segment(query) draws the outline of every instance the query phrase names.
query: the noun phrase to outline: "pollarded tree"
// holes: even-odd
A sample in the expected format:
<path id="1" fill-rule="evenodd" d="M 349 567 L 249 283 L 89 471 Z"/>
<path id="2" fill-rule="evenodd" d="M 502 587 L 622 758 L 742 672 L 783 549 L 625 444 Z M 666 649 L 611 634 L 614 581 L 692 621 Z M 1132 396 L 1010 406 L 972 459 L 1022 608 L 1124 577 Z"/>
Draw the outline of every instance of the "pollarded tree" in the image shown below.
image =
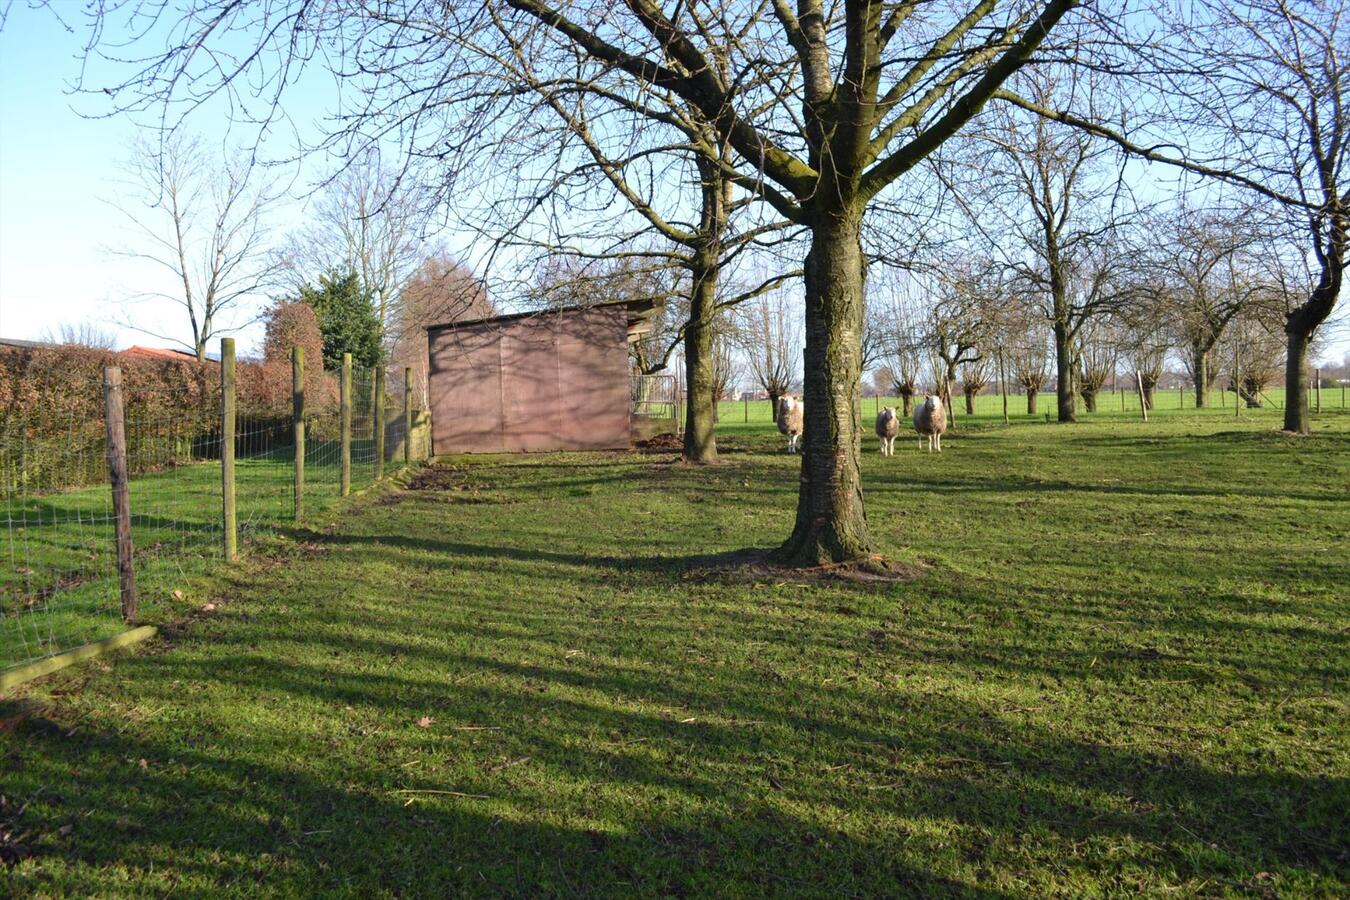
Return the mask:
<path id="1" fill-rule="evenodd" d="M 1049 358 L 1050 336 L 1048 326 L 1038 325 L 1028 329 L 1016 340 L 1009 343 L 1007 349 L 1012 372 L 1015 378 L 1022 387 L 1026 395 L 1028 415 L 1036 415 L 1039 393 L 1049 380 Z"/>
<path id="2" fill-rule="evenodd" d="M 776 291 L 748 301 L 736 310 L 737 323 L 735 329 L 742 351 L 755 381 L 768 396 L 772 411 L 776 413 L 779 398 L 790 393 L 797 378 L 798 362 L 801 358 L 801 328 L 784 291 Z"/>
<path id="3" fill-rule="evenodd" d="M 1157 220 L 1151 232 L 1159 239 L 1148 266 L 1160 281 L 1167 284 L 1171 304 L 1168 315 L 1194 386 L 1196 408 L 1206 407 L 1214 375 L 1210 357 L 1229 322 L 1257 298 L 1257 281 L 1251 276 L 1252 254 L 1258 250 L 1262 235 L 1253 221 L 1260 212 L 1251 209 L 1228 212 L 1220 210 L 1199 210 L 1183 205 Z"/>
<path id="4" fill-rule="evenodd" d="M 977 359 L 961 364 L 960 375 L 962 390 L 965 400 L 966 414 L 973 416 L 975 412 L 975 398 L 990 382 L 993 370 L 993 363 L 989 356 L 985 355 Z"/>
<path id="5" fill-rule="evenodd" d="M 1095 321 L 1080 332 L 1076 356 L 1077 362 L 1077 387 L 1083 399 L 1086 412 L 1093 413 L 1097 412 L 1097 398 L 1106 382 L 1116 374 L 1119 358 L 1119 333 L 1112 321 Z"/>
<path id="6" fill-rule="evenodd" d="M 1114 46 L 1127 49 L 1128 59 L 1103 62 L 1131 81 L 1119 89 L 1121 129 L 1108 126 L 1094 111 L 1043 104 L 1004 90 L 996 98 L 1103 137 L 1139 157 L 1176 167 L 1247 191 L 1280 214 L 1286 237 L 1315 268 L 1307 291 L 1284 313 L 1285 355 L 1285 431 L 1309 433 L 1307 360 L 1311 342 L 1338 302 L 1347 261 L 1347 234 L 1350 230 L 1350 138 L 1350 54 L 1345 50 L 1350 29 L 1350 4 L 1345 0 L 1197 0 L 1182 4 L 1157 4 L 1150 14 L 1121 23 L 1142 30 L 1137 36 L 1124 32 Z M 1149 96 L 1149 104 L 1138 104 L 1138 96 Z"/>
<path id="7" fill-rule="evenodd" d="M 1266 388 L 1277 380 L 1284 361 L 1285 348 L 1282 331 L 1282 317 L 1268 306 L 1255 306 L 1248 308 L 1234 318 L 1217 350 L 1219 369 L 1226 373 L 1229 389 L 1250 408 L 1262 408 Z"/>
<path id="8" fill-rule="evenodd" d="M 990 169 L 981 154 L 978 176 L 999 186 L 987 195 L 993 199 L 975 211 L 978 219 L 996 214 L 1003 224 L 997 232 L 1013 236 L 1007 264 L 1021 277 L 1024 298 L 1033 303 L 1052 330 L 1059 422 L 1075 421 L 1075 352 L 1080 331 L 1093 319 L 1110 314 L 1123 299 L 1112 287 L 1110 272 L 1121 263 L 1122 254 L 1113 246 L 1130 213 L 1122 210 L 1118 174 L 1106 165 L 1111 148 L 1082 131 L 1057 125 L 1033 114 L 1001 108 L 990 127 L 981 131 L 978 146 L 993 148 L 998 163 Z M 1030 74 L 1012 84 L 1042 105 L 1053 105 L 1060 94 L 1073 94 L 1076 85 L 1061 85 L 1044 75 Z"/>

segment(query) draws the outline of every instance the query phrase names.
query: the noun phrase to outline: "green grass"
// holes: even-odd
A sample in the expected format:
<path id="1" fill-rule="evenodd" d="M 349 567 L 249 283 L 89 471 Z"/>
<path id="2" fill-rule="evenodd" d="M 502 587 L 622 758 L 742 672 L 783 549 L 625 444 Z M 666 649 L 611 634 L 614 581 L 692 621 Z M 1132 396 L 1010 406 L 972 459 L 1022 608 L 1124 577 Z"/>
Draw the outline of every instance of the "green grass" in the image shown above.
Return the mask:
<path id="1" fill-rule="evenodd" d="M 3 501 L 0 576 L 0 670 L 109 636 L 122 630 L 110 490 L 106 484 L 81 489 L 15 497 Z M 222 556 L 220 463 L 215 461 L 168 467 L 131 479 L 129 490 L 141 619 L 153 623 L 182 613 L 186 607 L 173 594 L 198 595 L 218 570 Z M 283 447 L 265 456 L 241 459 L 236 463 L 236 496 L 239 527 L 243 537 L 293 522 L 293 447 Z M 339 497 L 337 443 L 312 441 L 306 449 L 306 508 L 319 513 Z M 353 442 L 353 486 L 359 490 L 373 482 L 373 444 L 365 440 Z"/>
<path id="2" fill-rule="evenodd" d="M 754 582 L 706 576 L 693 564 L 698 555 L 778 543 L 791 526 L 798 469 L 768 425 L 724 423 L 725 465 L 705 470 L 672 464 L 669 455 L 593 454 L 457 458 L 442 463 L 431 488 L 378 491 L 271 542 L 218 586 L 219 609 L 175 628 L 148 650 L 32 684 L 23 695 L 43 709 L 1 740 L 0 832 L 22 832 L 34 852 L 5 875 L 14 894 L 133 895 L 967 894 L 972 896 L 1129 894 L 1343 896 L 1350 890 L 1347 605 L 1350 565 L 1350 415 L 1324 414 L 1312 439 L 1282 438 L 1275 415 L 1161 415 L 1148 425 L 1112 417 L 1079 426 L 974 424 L 949 436 L 939 457 L 905 444 L 883 459 L 868 440 L 864 468 L 869 520 L 880 552 L 927 569 L 913 582 L 871 586 L 761 573 Z"/>

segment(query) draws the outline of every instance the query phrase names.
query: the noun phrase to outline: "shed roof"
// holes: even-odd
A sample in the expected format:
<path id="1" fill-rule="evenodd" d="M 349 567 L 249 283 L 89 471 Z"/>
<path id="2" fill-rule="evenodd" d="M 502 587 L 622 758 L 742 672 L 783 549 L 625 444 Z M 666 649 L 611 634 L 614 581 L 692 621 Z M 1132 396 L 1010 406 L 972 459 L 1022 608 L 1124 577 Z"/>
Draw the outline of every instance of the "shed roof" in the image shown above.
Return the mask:
<path id="1" fill-rule="evenodd" d="M 496 316 L 463 320 L 426 326 L 428 333 L 465 327 L 496 323 L 504 323 L 538 316 L 561 315 L 597 308 L 626 306 L 628 315 L 628 340 L 632 342 L 653 329 L 652 321 L 665 304 L 665 299 L 656 297 L 601 302 L 589 304 L 550 308 Z"/>

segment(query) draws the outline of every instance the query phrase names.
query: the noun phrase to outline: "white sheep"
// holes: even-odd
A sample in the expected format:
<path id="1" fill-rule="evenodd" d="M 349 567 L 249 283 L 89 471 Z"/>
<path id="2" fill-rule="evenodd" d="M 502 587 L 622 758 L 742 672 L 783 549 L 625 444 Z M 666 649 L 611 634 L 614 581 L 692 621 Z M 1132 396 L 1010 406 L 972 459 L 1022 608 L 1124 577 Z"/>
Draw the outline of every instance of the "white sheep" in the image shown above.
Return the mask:
<path id="1" fill-rule="evenodd" d="M 803 403 L 790 396 L 784 396 L 779 399 L 776 421 L 779 432 L 788 437 L 788 453 L 797 453 L 797 443 L 803 429 Z"/>
<path id="2" fill-rule="evenodd" d="M 875 427 L 876 433 L 880 439 L 882 455 L 890 456 L 894 454 L 894 442 L 899 430 L 899 421 L 894 407 L 887 407 L 882 409 L 877 415 Z"/>
<path id="3" fill-rule="evenodd" d="M 946 411 L 940 398 L 929 394 L 923 403 L 916 408 L 913 417 L 914 429 L 921 435 L 926 435 L 928 439 L 928 449 L 931 453 L 935 447 L 941 453 L 941 436 L 947 428 L 947 418 Z M 921 440 L 920 447 L 924 446 Z"/>

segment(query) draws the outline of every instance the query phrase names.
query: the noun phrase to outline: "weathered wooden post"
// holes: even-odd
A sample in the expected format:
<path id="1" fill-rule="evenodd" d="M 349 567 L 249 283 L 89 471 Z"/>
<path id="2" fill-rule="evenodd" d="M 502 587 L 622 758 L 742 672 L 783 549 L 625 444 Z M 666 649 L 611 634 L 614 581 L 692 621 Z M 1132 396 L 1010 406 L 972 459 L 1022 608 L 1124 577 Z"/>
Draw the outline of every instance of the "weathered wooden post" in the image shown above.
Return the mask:
<path id="1" fill-rule="evenodd" d="M 306 447 L 304 413 L 304 353 L 302 347 L 297 346 L 292 349 L 292 363 L 293 385 L 292 389 L 294 450 L 293 466 L 294 478 L 294 518 L 298 523 L 303 517 L 304 468 Z"/>
<path id="2" fill-rule="evenodd" d="M 352 358 L 350 353 L 343 353 L 340 382 L 340 495 L 344 497 L 350 495 L 351 483 L 352 377 Z"/>
<path id="3" fill-rule="evenodd" d="M 223 547 L 226 560 L 234 560 L 237 556 L 237 525 L 235 485 L 236 405 L 236 376 L 235 339 L 224 337 L 221 341 L 221 446 Z"/>
<path id="4" fill-rule="evenodd" d="M 122 617 L 125 623 L 133 625 L 137 612 L 137 598 L 133 554 L 124 414 L 121 374 L 119 367 L 104 367 L 104 383 L 106 450 L 112 493 L 117 563 L 119 579 Z"/>
<path id="5" fill-rule="evenodd" d="M 413 376 L 411 367 L 404 367 L 404 406 L 403 411 L 405 432 L 403 461 L 405 466 L 410 465 L 412 460 L 411 445 L 412 441 L 413 419 L 412 394 L 413 384 Z"/>
<path id="6" fill-rule="evenodd" d="M 1005 424 L 1009 424 L 1008 402 L 1006 374 L 1002 347 L 998 347 L 998 355 L 1000 378 L 1000 390 L 1002 401 L 1002 406 L 1003 420 Z"/>
<path id="7" fill-rule="evenodd" d="M 1142 383 L 1142 378 L 1138 370 L 1136 373 L 1136 383 L 1138 391 L 1138 395 L 1141 402 L 1141 409 L 1142 417 L 1144 422 L 1148 422 L 1147 405 L 1145 401 L 1145 395 Z"/>
<path id="8" fill-rule="evenodd" d="M 1321 378 L 1320 367 L 1315 372 L 1316 407 L 1316 413 L 1321 414 L 1322 410 L 1321 397 Z"/>
<path id="9" fill-rule="evenodd" d="M 373 392 L 375 463 L 374 479 L 378 481 L 383 478 L 385 459 L 385 411 L 384 407 L 385 383 L 385 366 L 381 363 L 376 366 L 374 377 L 374 388 Z"/>
<path id="10" fill-rule="evenodd" d="M 748 424 L 749 395 L 746 393 L 743 394 L 744 414 L 744 422 Z"/>

